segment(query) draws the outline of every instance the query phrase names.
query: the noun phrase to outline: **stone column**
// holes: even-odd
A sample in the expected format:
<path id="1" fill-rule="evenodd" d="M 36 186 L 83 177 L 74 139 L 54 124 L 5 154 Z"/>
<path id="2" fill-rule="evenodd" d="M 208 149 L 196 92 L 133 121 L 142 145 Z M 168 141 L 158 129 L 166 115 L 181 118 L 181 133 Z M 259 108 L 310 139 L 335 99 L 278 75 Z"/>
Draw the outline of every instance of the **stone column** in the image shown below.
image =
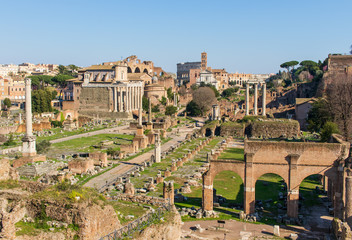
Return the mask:
<path id="1" fill-rule="evenodd" d="M 134 85 L 133 90 L 133 109 L 137 109 L 136 102 L 136 88 Z"/>
<path id="2" fill-rule="evenodd" d="M 262 92 L 263 90 L 262 97 L 262 115 L 265 116 L 266 116 L 266 83 L 264 83 L 262 87 Z"/>
<path id="3" fill-rule="evenodd" d="M 245 172 L 244 193 L 244 212 L 247 214 L 251 214 L 255 212 L 255 189 L 253 181 L 253 153 L 246 153 L 245 156 Z"/>
<path id="4" fill-rule="evenodd" d="M 149 100 L 149 106 L 148 119 L 148 123 L 151 123 L 151 116 L 152 112 L 151 108 L 152 110 L 151 105 L 151 100 L 149 97 L 148 102 Z"/>
<path id="5" fill-rule="evenodd" d="M 258 103 L 258 84 L 256 84 L 258 83 L 254 84 L 255 88 L 254 93 L 254 115 L 257 115 Z"/>
<path id="6" fill-rule="evenodd" d="M 245 105 L 246 111 L 246 115 L 249 115 L 249 84 L 247 81 L 246 86 L 246 98 Z"/>
<path id="7" fill-rule="evenodd" d="M 163 198 L 169 202 L 170 204 L 174 204 L 174 183 L 171 179 L 171 181 L 164 181 L 163 184 Z"/>
<path id="8" fill-rule="evenodd" d="M 118 88 L 119 92 L 119 112 L 123 112 L 123 104 L 122 95 L 122 91 L 121 87 Z"/>
<path id="9" fill-rule="evenodd" d="M 23 152 L 23 156 L 35 156 L 36 154 L 36 145 L 35 136 L 33 136 L 32 129 L 32 116 L 31 95 L 31 79 L 26 77 L 25 82 L 25 105 L 26 125 L 26 133 L 23 139 L 22 138 L 23 143 L 23 147 L 22 152 Z"/>
<path id="10" fill-rule="evenodd" d="M 117 87 L 112 88 L 114 89 L 114 112 L 117 112 L 118 110 L 117 106 L 118 104 L 117 89 Z"/>
<path id="11" fill-rule="evenodd" d="M 298 170 L 297 166 L 300 155 L 296 154 L 290 154 L 289 157 L 290 161 L 289 166 L 290 164 L 289 175 L 288 191 L 287 202 L 287 213 L 288 217 L 293 218 L 298 218 L 298 214 L 299 196 L 299 188 L 300 182 L 297 182 Z"/>
<path id="12" fill-rule="evenodd" d="M 352 176 L 346 176 L 345 181 L 346 186 L 345 201 L 345 220 L 351 228 L 352 226 Z"/>
<path id="13" fill-rule="evenodd" d="M 177 106 L 178 103 L 177 102 L 177 96 L 175 92 L 174 95 L 174 106 L 178 107 Z"/>
<path id="14" fill-rule="evenodd" d="M 322 178 L 323 184 L 323 189 L 326 193 L 328 190 L 328 177 L 324 175 L 322 176 L 323 180 Z"/>
<path id="15" fill-rule="evenodd" d="M 203 181 L 202 198 L 202 209 L 205 211 L 212 211 L 213 209 L 213 180 L 212 182 L 210 171 L 206 171 L 202 176 Z"/>
<path id="16" fill-rule="evenodd" d="M 160 137 L 158 133 L 155 133 L 155 147 L 154 151 L 155 161 L 156 163 L 161 162 L 161 144 Z"/>

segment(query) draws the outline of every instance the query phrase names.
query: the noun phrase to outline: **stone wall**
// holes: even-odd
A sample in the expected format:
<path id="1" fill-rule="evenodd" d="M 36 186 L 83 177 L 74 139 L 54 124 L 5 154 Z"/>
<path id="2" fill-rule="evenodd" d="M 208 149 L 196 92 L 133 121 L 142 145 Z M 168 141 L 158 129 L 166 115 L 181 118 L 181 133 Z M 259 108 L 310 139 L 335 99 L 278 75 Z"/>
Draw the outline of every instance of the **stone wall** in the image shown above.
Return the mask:
<path id="1" fill-rule="evenodd" d="M 237 138 L 243 138 L 244 136 L 244 125 L 239 123 L 233 122 L 226 122 L 222 124 L 221 123 L 220 136 L 221 136 L 225 137 L 230 136 Z"/>
<path id="2" fill-rule="evenodd" d="M 107 154 L 108 153 L 97 152 L 93 152 L 95 153 L 89 153 L 89 158 L 93 160 L 94 161 L 94 165 L 99 166 L 106 167 L 108 165 Z"/>
<path id="3" fill-rule="evenodd" d="M 94 116 L 99 115 L 100 118 L 110 118 L 114 119 L 119 118 L 127 118 L 131 116 L 125 112 L 110 112 L 112 108 L 112 99 L 110 99 L 110 93 L 108 87 L 82 87 L 81 93 L 79 99 L 79 108 L 78 113 L 81 115 L 90 117 Z"/>
<path id="4" fill-rule="evenodd" d="M 350 228 L 347 223 L 348 222 L 343 222 L 339 219 L 335 218 L 334 219 L 332 222 L 332 227 L 334 235 L 337 238 L 335 239 L 346 240 L 352 240 L 352 233 Z"/>
<path id="5" fill-rule="evenodd" d="M 164 198 L 150 197 L 151 196 L 141 195 L 136 195 L 124 194 L 120 194 L 118 195 L 113 197 L 114 200 L 119 200 L 137 203 L 146 204 L 154 206 L 162 206 L 166 203 Z"/>
<path id="6" fill-rule="evenodd" d="M 68 162 L 68 167 L 71 172 L 79 174 L 85 173 L 90 170 L 94 170 L 94 161 L 90 159 L 75 159 Z"/>
<path id="7" fill-rule="evenodd" d="M 0 128 L 0 132 L 1 136 L 3 134 L 8 134 L 16 132 L 18 128 L 18 126 L 10 126 L 6 127 L 2 127 Z"/>
<path id="8" fill-rule="evenodd" d="M 33 131 L 37 131 L 50 130 L 51 128 L 51 123 L 49 122 L 41 122 L 39 123 L 33 123 L 32 126 Z M 19 125 L 16 131 L 18 133 L 24 133 L 26 132 L 26 128 L 25 124 L 20 124 L 22 125 Z"/>
<path id="9" fill-rule="evenodd" d="M 282 137 L 287 138 L 296 138 L 298 137 L 300 133 L 300 129 L 299 124 L 298 122 L 294 120 L 290 121 L 286 120 L 278 120 L 274 121 L 258 121 L 251 123 L 247 128 L 249 137 L 253 137 L 257 138 L 261 137 L 264 138 L 278 138 Z"/>
<path id="10" fill-rule="evenodd" d="M 155 224 L 143 230 L 140 235 L 134 238 L 136 240 L 146 240 L 144 239 L 153 240 L 157 240 L 161 239 L 166 240 L 171 240 L 180 239 L 182 231 L 181 230 L 182 225 L 182 221 L 180 216 L 175 207 L 174 207 L 169 214 L 168 212 L 165 218 L 165 223 Z"/>
<path id="11" fill-rule="evenodd" d="M 78 225 L 80 229 L 79 232 L 80 239 L 89 240 L 95 240 L 112 232 L 115 230 L 120 228 L 121 226 L 116 213 L 112 206 L 108 205 L 102 207 L 96 204 L 83 203 L 71 204 L 68 209 L 65 203 L 61 203 L 57 201 L 45 202 L 43 208 L 43 202 L 39 200 L 34 199 L 27 204 L 28 215 L 34 218 L 40 214 L 43 209 L 45 209 L 46 215 L 51 218 L 55 220 L 64 222 L 69 224 L 74 223 Z"/>
<path id="12" fill-rule="evenodd" d="M 6 159 L 0 159 L 0 180 L 8 180 L 10 179 L 15 180 L 19 178 L 18 174 L 15 169 L 10 166 L 10 164 L 9 159 L 5 158 Z"/>

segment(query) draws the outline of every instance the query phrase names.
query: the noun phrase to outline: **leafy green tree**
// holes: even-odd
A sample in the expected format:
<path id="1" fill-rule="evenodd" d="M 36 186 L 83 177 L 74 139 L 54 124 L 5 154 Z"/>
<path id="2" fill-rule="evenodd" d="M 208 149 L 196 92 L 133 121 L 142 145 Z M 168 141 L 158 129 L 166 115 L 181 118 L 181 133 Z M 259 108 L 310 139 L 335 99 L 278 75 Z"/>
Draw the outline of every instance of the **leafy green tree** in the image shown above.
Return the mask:
<path id="1" fill-rule="evenodd" d="M 11 100 L 9 98 L 5 98 L 3 103 L 6 108 L 9 109 L 11 106 Z"/>
<path id="2" fill-rule="evenodd" d="M 168 106 L 167 106 L 165 111 L 165 115 L 170 115 L 168 116 L 174 115 L 177 111 L 177 107 L 170 105 Z"/>
<path id="3" fill-rule="evenodd" d="M 238 87 L 236 88 L 229 88 L 224 90 L 221 95 L 226 98 L 231 97 L 234 93 L 238 91 L 239 88 Z"/>
<path id="4" fill-rule="evenodd" d="M 189 102 L 186 107 L 186 111 L 189 116 L 195 116 L 193 117 L 200 116 L 202 115 L 202 112 L 199 106 L 193 101 L 193 100 Z"/>
<path id="5" fill-rule="evenodd" d="M 165 106 L 166 106 L 167 102 L 166 96 L 165 98 L 163 95 L 160 101 L 161 104 Z"/>
<path id="6" fill-rule="evenodd" d="M 59 65 L 58 68 L 59 74 L 66 74 L 67 72 L 67 68 L 63 65 Z"/>
<path id="7" fill-rule="evenodd" d="M 171 87 L 167 89 L 167 95 L 168 99 L 173 100 L 174 95 L 172 91 L 172 88 Z"/>
<path id="8" fill-rule="evenodd" d="M 288 61 L 290 62 L 285 62 L 280 65 L 281 68 L 285 68 L 289 74 L 291 79 L 292 79 L 292 78 L 291 74 L 294 68 L 294 66 L 298 65 L 299 62 L 297 61 Z M 291 67 L 291 71 L 290 69 Z"/>
<path id="9" fill-rule="evenodd" d="M 38 89 L 40 90 L 36 90 L 32 91 L 32 111 L 35 112 L 40 113 L 45 112 L 49 112 L 53 111 L 53 109 L 51 105 L 52 97 L 53 96 L 52 91 L 51 91 L 48 89 L 42 90 L 44 89 Z"/>
<path id="10" fill-rule="evenodd" d="M 302 65 L 302 70 L 305 71 L 309 71 L 310 74 L 315 75 L 315 71 L 319 70 L 318 63 L 315 62 L 310 60 L 305 60 L 300 63 L 301 67 Z"/>
<path id="11" fill-rule="evenodd" d="M 321 132 L 321 141 L 324 142 L 328 142 L 332 135 L 332 134 L 336 133 L 340 133 L 339 132 L 337 124 L 329 121 L 324 124 L 324 125 Z"/>
<path id="12" fill-rule="evenodd" d="M 55 90 L 53 90 L 52 93 L 52 100 L 54 100 L 57 96 L 58 92 Z"/>
<path id="13" fill-rule="evenodd" d="M 149 102 L 148 97 L 147 99 L 144 95 L 142 98 L 142 105 L 143 111 L 147 112 L 149 109 L 148 110 L 149 106 Z"/>
<path id="14" fill-rule="evenodd" d="M 52 80 L 53 84 L 60 85 L 58 86 L 65 87 L 67 84 L 67 80 L 75 78 L 72 76 L 63 74 L 59 74 L 52 78 Z"/>
<path id="15" fill-rule="evenodd" d="M 316 102 L 314 102 L 311 109 L 308 114 L 308 130 L 312 132 L 320 132 L 322 127 L 326 124 L 325 123 L 332 120 L 332 116 L 328 108 L 327 100 L 319 98 Z"/>
<path id="16" fill-rule="evenodd" d="M 159 105 L 155 105 L 153 106 L 152 107 L 152 112 L 160 112 Z"/>

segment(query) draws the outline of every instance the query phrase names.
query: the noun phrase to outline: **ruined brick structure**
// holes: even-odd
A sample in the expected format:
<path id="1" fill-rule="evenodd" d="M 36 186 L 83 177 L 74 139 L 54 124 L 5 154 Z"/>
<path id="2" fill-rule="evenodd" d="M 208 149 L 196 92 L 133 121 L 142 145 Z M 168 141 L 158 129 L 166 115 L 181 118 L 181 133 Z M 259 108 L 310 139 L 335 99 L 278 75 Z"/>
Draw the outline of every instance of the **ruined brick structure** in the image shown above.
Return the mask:
<path id="1" fill-rule="evenodd" d="M 202 204 L 203 210 L 209 211 L 213 211 L 213 181 L 216 175 L 221 172 L 227 170 L 233 171 L 240 176 L 244 184 L 244 210 L 246 214 L 252 214 L 255 210 L 255 184 L 259 177 L 268 173 L 273 173 L 282 177 L 287 185 L 288 194 L 287 203 L 287 215 L 292 218 L 298 218 L 299 186 L 304 179 L 309 176 L 315 174 L 319 174 L 325 176 L 328 180 L 328 191 L 334 204 L 334 217 L 343 218 L 343 211 L 345 202 L 344 195 L 344 173 L 343 164 L 349 153 L 349 143 L 343 141 L 336 137 L 334 138 L 337 143 L 312 143 L 260 141 L 245 140 L 245 161 L 233 160 L 223 160 L 215 158 L 211 160 L 209 170 L 203 174 L 203 200 Z"/>

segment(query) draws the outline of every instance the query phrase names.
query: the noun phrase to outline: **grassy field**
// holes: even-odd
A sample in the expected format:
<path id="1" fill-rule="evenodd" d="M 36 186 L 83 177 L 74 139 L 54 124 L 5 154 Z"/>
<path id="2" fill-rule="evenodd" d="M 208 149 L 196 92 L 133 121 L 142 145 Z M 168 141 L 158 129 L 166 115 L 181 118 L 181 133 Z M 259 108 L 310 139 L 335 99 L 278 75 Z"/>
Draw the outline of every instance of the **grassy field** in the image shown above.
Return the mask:
<path id="1" fill-rule="evenodd" d="M 118 148 L 118 145 L 131 143 L 133 137 L 132 135 L 112 134 L 98 134 L 100 135 L 96 135 L 87 137 L 78 138 L 58 143 L 56 143 L 52 144 L 52 148 L 57 149 L 65 150 L 69 150 L 77 152 L 83 151 L 90 152 L 96 150 L 93 146 L 93 145 L 97 145 L 104 140 L 109 140 L 114 141 L 114 145 L 107 146 L 108 148 L 111 147 Z"/>
<path id="2" fill-rule="evenodd" d="M 219 159 L 232 159 L 244 161 L 244 149 L 238 148 L 227 148 L 219 157 Z"/>

